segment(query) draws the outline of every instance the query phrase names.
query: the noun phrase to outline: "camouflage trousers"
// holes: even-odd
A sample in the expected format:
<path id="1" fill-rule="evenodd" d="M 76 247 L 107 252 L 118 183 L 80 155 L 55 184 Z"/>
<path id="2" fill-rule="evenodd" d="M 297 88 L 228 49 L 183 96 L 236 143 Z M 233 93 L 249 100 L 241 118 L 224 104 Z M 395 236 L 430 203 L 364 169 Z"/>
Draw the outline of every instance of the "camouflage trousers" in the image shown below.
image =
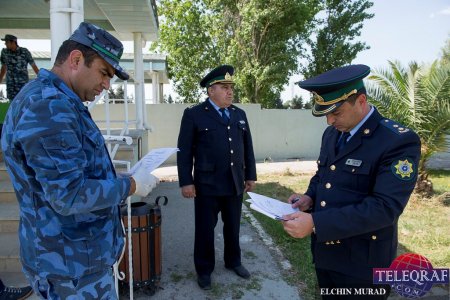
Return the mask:
<path id="1" fill-rule="evenodd" d="M 88 300 L 93 299 L 116 300 L 118 299 L 116 293 L 112 268 L 101 272 L 90 274 L 80 278 L 74 279 L 45 279 L 25 273 L 33 288 L 34 292 L 42 299 L 57 300 L 79 300 L 84 299 Z"/>

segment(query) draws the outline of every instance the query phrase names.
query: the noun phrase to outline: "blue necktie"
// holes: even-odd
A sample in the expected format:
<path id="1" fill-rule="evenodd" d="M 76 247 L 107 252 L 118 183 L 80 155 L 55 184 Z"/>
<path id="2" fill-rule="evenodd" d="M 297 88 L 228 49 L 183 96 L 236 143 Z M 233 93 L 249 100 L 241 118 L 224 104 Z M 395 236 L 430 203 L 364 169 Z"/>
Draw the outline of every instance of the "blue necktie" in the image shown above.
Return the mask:
<path id="1" fill-rule="evenodd" d="M 226 109 L 224 108 L 220 108 L 219 110 L 221 113 L 222 118 L 225 122 L 226 123 L 228 124 L 229 122 L 229 118 L 226 113 Z"/>
<path id="2" fill-rule="evenodd" d="M 347 142 L 347 140 L 350 135 L 350 133 L 349 132 L 345 132 L 341 134 L 340 138 L 339 138 L 335 148 L 336 155 L 337 154 L 340 152 Z"/>

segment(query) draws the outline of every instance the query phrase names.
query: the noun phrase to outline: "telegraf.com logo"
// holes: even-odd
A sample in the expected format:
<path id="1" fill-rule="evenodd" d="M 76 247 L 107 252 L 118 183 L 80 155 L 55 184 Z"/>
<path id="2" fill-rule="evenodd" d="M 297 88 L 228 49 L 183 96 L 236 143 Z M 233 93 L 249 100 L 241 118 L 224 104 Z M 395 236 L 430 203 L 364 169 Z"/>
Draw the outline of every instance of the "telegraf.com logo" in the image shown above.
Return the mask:
<path id="1" fill-rule="evenodd" d="M 422 297 L 427 294 L 434 284 L 449 284 L 449 269 L 441 268 L 433 268 L 431 262 L 425 257 L 421 255 L 412 253 L 406 253 L 396 258 L 392 263 L 389 268 L 373 268 L 373 284 L 389 284 L 400 296 L 411 299 Z"/>

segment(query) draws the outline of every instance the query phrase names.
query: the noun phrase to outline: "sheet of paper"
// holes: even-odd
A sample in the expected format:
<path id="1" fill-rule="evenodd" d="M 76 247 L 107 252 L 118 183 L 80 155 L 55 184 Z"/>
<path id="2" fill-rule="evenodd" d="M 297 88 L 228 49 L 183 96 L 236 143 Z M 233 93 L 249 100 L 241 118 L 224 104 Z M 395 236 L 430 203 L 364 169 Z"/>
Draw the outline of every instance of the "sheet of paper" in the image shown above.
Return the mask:
<path id="1" fill-rule="evenodd" d="M 251 203 L 250 206 L 250 208 L 269 217 L 272 219 L 276 219 L 279 217 L 275 215 L 267 212 L 263 210 L 253 203 Z"/>
<path id="2" fill-rule="evenodd" d="M 173 154 L 180 150 L 177 148 L 156 148 L 147 153 L 146 155 L 131 168 L 129 174 L 132 175 L 135 173 L 138 168 L 142 165 L 150 172 L 151 172 L 157 168 Z"/>
<path id="3" fill-rule="evenodd" d="M 250 207 L 255 210 L 264 214 L 274 219 L 277 217 L 281 217 L 288 214 L 293 213 L 298 211 L 298 209 L 291 208 L 291 204 L 275 199 L 262 195 L 251 192 L 248 192 L 248 194 L 251 198 L 251 201 L 248 201 L 251 203 Z"/>

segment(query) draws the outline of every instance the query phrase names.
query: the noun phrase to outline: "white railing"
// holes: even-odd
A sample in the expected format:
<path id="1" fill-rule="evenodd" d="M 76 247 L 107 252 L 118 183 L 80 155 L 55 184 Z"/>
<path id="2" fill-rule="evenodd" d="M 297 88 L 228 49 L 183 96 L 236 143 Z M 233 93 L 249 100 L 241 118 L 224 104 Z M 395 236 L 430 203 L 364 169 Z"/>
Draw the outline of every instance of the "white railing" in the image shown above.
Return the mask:
<path id="1" fill-rule="evenodd" d="M 107 144 L 107 148 L 114 165 L 125 165 L 128 173 L 131 166 L 131 161 L 116 160 L 114 159 L 118 150 L 120 145 L 132 145 L 133 141 L 132 137 L 128 136 L 130 127 L 133 124 L 137 124 L 137 120 L 130 120 L 128 114 L 127 80 L 124 83 L 124 99 L 109 99 L 108 91 L 105 90 L 99 95 L 92 102 L 88 104 L 88 110 L 92 110 L 94 106 L 100 103 L 105 104 L 105 120 L 95 120 L 96 123 L 106 123 L 106 134 L 103 136 Z M 128 229 L 127 241 L 128 245 L 129 277 L 129 296 L 131 300 L 133 300 L 134 295 L 133 284 L 133 269 L 132 244 L 131 235 L 132 231 L 131 216 L 131 197 L 128 197 L 126 202 L 127 204 L 127 210 L 128 224 L 126 224 Z M 124 120 L 111 120 L 110 107 L 111 101 L 115 106 L 117 101 L 123 101 L 124 107 Z M 117 297 L 119 298 L 119 280 L 124 280 L 126 275 L 119 271 L 119 264 L 124 254 L 123 252 L 121 258 L 113 265 Z M 124 124 L 118 135 L 111 135 L 111 123 Z M 135 152 L 133 151 L 134 156 L 139 156 L 139 151 Z M 111 84 L 118 80 L 116 76 L 111 82 Z M 133 160 L 137 161 L 138 157 L 133 157 Z M 112 143 L 115 146 L 112 148 Z"/>

